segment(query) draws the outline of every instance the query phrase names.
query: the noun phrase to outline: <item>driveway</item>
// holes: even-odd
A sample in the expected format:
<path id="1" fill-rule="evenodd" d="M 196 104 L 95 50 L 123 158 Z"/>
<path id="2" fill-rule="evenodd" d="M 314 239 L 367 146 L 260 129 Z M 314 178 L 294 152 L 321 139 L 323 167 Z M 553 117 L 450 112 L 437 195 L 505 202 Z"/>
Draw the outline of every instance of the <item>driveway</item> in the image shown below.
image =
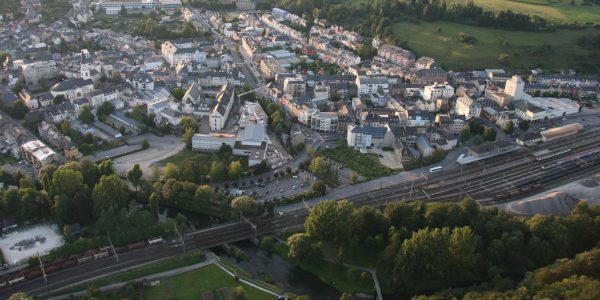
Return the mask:
<path id="1" fill-rule="evenodd" d="M 143 177 L 147 179 L 151 177 L 152 173 L 151 165 L 156 162 L 163 160 L 176 154 L 183 150 L 185 148 L 185 144 L 181 140 L 181 138 L 173 136 L 168 136 L 160 137 L 150 134 L 141 137 L 141 140 L 147 139 L 151 147 L 147 149 L 124 156 L 113 160 L 113 165 L 118 175 L 125 175 L 128 170 L 132 168 L 135 163 L 139 164 L 143 172 Z M 139 137 L 135 140 L 140 139 Z"/>

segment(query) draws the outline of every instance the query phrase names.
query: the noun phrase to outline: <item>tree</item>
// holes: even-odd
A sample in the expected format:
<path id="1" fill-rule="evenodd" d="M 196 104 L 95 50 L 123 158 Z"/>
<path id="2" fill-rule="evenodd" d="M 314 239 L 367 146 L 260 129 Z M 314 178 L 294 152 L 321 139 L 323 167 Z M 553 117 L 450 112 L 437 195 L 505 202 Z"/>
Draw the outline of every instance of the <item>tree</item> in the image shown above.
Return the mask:
<path id="1" fill-rule="evenodd" d="M 490 127 L 486 127 L 484 131 L 483 137 L 485 141 L 489 141 L 492 142 L 496 140 L 496 131 L 494 128 Z"/>
<path id="2" fill-rule="evenodd" d="M 123 17 L 127 16 L 127 10 L 125 6 L 123 5 L 122 4 L 119 14 L 121 14 L 119 15 Z"/>
<path id="3" fill-rule="evenodd" d="M 100 173 L 98 168 L 96 164 L 90 160 L 88 159 L 82 159 L 79 164 L 79 169 L 83 177 L 83 180 L 85 184 L 89 187 L 91 187 L 95 186 L 98 182 L 100 178 Z"/>
<path id="4" fill-rule="evenodd" d="M 18 100 L 13 103 L 13 104 L 10 110 L 10 114 L 13 118 L 18 119 L 23 119 L 29 110 L 29 109 L 22 100 Z"/>
<path id="5" fill-rule="evenodd" d="M 244 300 L 248 299 L 247 293 L 246 292 L 242 286 L 238 286 L 238 287 L 233 288 L 229 297 L 229 300 Z"/>
<path id="6" fill-rule="evenodd" d="M 64 95 L 58 95 L 53 98 L 53 103 L 54 105 L 58 105 L 64 102 L 66 99 Z"/>
<path id="7" fill-rule="evenodd" d="M 155 193 L 152 193 L 149 198 L 150 203 L 150 207 L 153 214 L 156 218 L 158 218 L 159 212 L 159 204 L 160 196 Z"/>
<path id="8" fill-rule="evenodd" d="M 113 70 L 111 79 L 113 82 L 117 82 L 121 80 L 122 78 L 120 72 L 116 71 L 114 71 Z"/>
<path id="9" fill-rule="evenodd" d="M 318 157 L 313 158 L 309 167 L 309 170 L 316 175 L 323 178 L 327 178 L 330 177 L 331 173 L 331 168 L 330 164 L 328 160 L 322 157 L 318 156 Z"/>
<path id="10" fill-rule="evenodd" d="M 180 101 L 181 101 L 183 97 L 185 94 L 185 90 L 184 90 L 180 87 L 175 87 L 171 92 L 174 98 L 175 98 Z"/>
<path id="11" fill-rule="evenodd" d="M 3 206 L 6 212 L 8 212 L 16 218 L 17 222 L 21 223 L 25 220 L 21 219 L 21 199 L 19 193 L 17 189 L 10 189 L 5 191 L 3 197 Z"/>
<path id="12" fill-rule="evenodd" d="M 470 138 L 470 130 L 469 128 L 465 128 L 461 130 L 460 135 L 460 139 L 462 143 L 467 142 Z"/>
<path id="13" fill-rule="evenodd" d="M 313 258 L 315 255 L 315 250 L 313 247 L 313 243 L 311 240 L 309 235 L 305 233 L 297 233 L 290 236 L 287 240 L 287 244 L 289 248 L 288 255 L 289 257 L 298 261 L 301 261 L 309 258 Z"/>
<path id="14" fill-rule="evenodd" d="M 191 149 L 192 147 L 192 139 L 196 132 L 191 128 L 186 128 L 183 135 L 182 136 L 182 140 L 185 144 L 187 149 Z"/>
<path id="15" fill-rule="evenodd" d="M 352 300 L 353 298 L 352 294 L 345 292 L 340 296 L 339 300 Z"/>
<path id="16" fill-rule="evenodd" d="M 414 232 L 410 238 L 405 240 L 397 251 L 390 251 L 397 253 L 393 263 L 392 274 L 387 274 L 386 281 L 394 291 L 402 290 L 417 291 L 438 289 L 445 286 L 463 284 L 473 279 L 478 260 L 476 252 L 477 240 L 470 227 L 463 227 L 451 229 L 447 228 L 427 228 Z"/>
<path id="17" fill-rule="evenodd" d="M 100 175 L 104 175 L 106 176 L 114 174 L 114 170 L 112 165 L 112 161 L 109 159 L 108 159 L 101 162 L 98 167 Z"/>
<path id="18" fill-rule="evenodd" d="M 142 142 L 142 149 L 147 149 L 151 146 L 150 145 L 147 139 L 144 139 Z"/>
<path id="19" fill-rule="evenodd" d="M 505 125 L 503 129 L 503 132 L 507 135 L 511 135 L 514 131 L 514 125 L 513 121 L 508 121 Z"/>
<path id="20" fill-rule="evenodd" d="M 314 191 L 317 195 L 321 195 L 322 196 L 326 194 L 326 189 L 327 189 L 325 184 L 322 180 L 318 179 L 313 183 L 312 187 L 313 193 Z"/>
<path id="21" fill-rule="evenodd" d="M 117 175 L 113 174 L 108 176 L 102 176 L 98 184 L 93 188 L 92 197 L 94 209 L 93 209 L 95 217 L 99 217 L 102 213 L 104 211 L 110 210 L 115 212 L 122 208 L 126 207 L 128 202 L 128 193 L 125 185 Z"/>
<path id="22" fill-rule="evenodd" d="M 115 111 L 116 109 L 114 105 L 110 102 L 103 102 L 98 108 L 97 112 L 98 116 L 105 116 L 109 115 Z"/>
<path id="23" fill-rule="evenodd" d="M 238 161 L 233 161 L 229 164 L 228 169 L 228 176 L 231 180 L 232 179 L 236 180 L 240 178 L 242 173 L 242 166 L 240 162 Z"/>
<path id="24" fill-rule="evenodd" d="M 71 129 L 70 123 L 66 118 L 61 124 L 60 128 L 62 133 L 67 136 L 70 136 L 72 132 L 72 127 Z"/>
<path id="25" fill-rule="evenodd" d="M 249 196 L 240 196 L 233 199 L 231 203 L 232 213 L 233 217 L 239 217 L 240 213 L 246 217 L 256 216 L 260 212 L 258 204 L 255 199 Z"/>
<path id="26" fill-rule="evenodd" d="M 87 124 L 92 124 L 94 121 L 94 115 L 92 114 L 90 109 L 88 105 L 83 105 L 81 108 L 79 116 L 79 119 L 82 123 Z"/>
<path id="27" fill-rule="evenodd" d="M 352 184 L 357 184 L 358 182 L 358 175 L 354 172 L 352 172 L 350 180 Z"/>
<path id="28" fill-rule="evenodd" d="M 211 179 L 211 181 L 216 182 L 220 182 L 226 179 L 227 177 L 227 169 L 224 163 L 220 161 L 213 161 L 211 164 L 211 169 L 210 167 L 209 175 Z"/>
<path id="29" fill-rule="evenodd" d="M 140 186 L 143 173 L 143 172 L 140 167 L 140 165 L 136 163 L 127 173 L 126 175 L 127 179 L 131 182 L 135 189 L 137 196 L 139 186 Z"/>
<path id="30" fill-rule="evenodd" d="M 188 129 L 188 128 L 193 130 L 195 134 L 197 131 L 198 133 L 199 126 L 198 122 L 194 119 L 186 116 L 181 119 L 181 123 L 180 124 L 181 128 L 185 130 Z"/>
<path id="31" fill-rule="evenodd" d="M 335 201 L 329 200 L 321 202 L 315 206 L 313 208 L 305 221 L 305 228 L 308 235 L 320 241 L 332 241 L 338 245 L 341 245 L 348 242 L 352 228 L 352 216 L 354 208 L 348 200 L 343 200 Z"/>
<path id="32" fill-rule="evenodd" d="M 10 300 L 33 300 L 33 297 L 31 297 L 27 296 L 27 294 L 20 292 L 13 294 L 7 299 Z"/>
<path id="33" fill-rule="evenodd" d="M 177 166 L 173 163 L 167 163 L 163 169 L 163 173 L 166 179 L 175 179 L 179 178 L 179 170 Z"/>
<path id="34" fill-rule="evenodd" d="M 58 195 L 70 197 L 74 197 L 76 193 L 83 189 L 83 178 L 82 174 L 78 171 L 69 169 L 64 169 L 60 168 L 53 173 L 52 178 L 51 188 L 49 192 L 52 195 Z"/>
<path id="35" fill-rule="evenodd" d="M 508 66 L 510 63 L 510 57 L 509 55 L 505 53 L 501 53 L 498 57 L 498 63 L 499 63 L 504 66 Z"/>
<path id="36" fill-rule="evenodd" d="M 529 129 L 530 125 L 528 120 L 523 120 L 519 122 L 518 127 L 523 131 L 527 131 Z"/>

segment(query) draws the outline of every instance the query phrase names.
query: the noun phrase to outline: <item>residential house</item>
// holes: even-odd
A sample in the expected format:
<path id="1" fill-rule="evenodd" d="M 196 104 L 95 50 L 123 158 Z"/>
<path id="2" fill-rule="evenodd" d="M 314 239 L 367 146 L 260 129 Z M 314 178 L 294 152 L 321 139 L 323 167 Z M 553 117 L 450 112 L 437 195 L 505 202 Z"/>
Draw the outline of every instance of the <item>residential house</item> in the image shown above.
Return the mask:
<path id="1" fill-rule="evenodd" d="M 394 135 L 389 125 L 378 127 L 359 125 L 349 125 L 347 131 L 347 142 L 348 146 L 358 149 L 363 149 L 377 147 L 375 148 L 393 147 L 394 141 Z"/>

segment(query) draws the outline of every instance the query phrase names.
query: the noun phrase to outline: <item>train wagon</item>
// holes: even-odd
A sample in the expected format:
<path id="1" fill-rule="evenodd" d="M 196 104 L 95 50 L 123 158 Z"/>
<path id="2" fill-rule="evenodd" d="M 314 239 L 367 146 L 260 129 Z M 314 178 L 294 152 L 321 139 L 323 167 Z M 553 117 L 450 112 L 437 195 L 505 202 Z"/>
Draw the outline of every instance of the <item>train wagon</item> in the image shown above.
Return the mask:
<path id="1" fill-rule="evenodd" d="M 149 239 L 148 240 L 148 245 L 150 245 L 150 246 L 163 243 L 164 241 L 162 237 L 157 237 Z"/>
<path id="2" fill-rule="evenodd" d="M 94 252 L 93 256 L 95 260 L 105 257 L 108 257 L 109 256 L 109 252 L 107 251 L 100 251 L 95 253 Z"/>
<path id="3" fill-rule="evenodd" d="M 80 264 L 88 262 L 93 260 L 93 255 L 85 255 L 83 256 L 82 256 L 78 258 L 77 257 L 77 262 Z"/>
<path id="4" fill-rule="evenodd" d="M 135 243 L 133 243 L 128 245 L 127 248 L 130 251 L 137 249 L 144 248 L 146 245 L 147 244 L 143 241 Z"/>
<path id="5" fill-rule="evenodd" d="M 15 284 L 26 280 L 24 275 L 22 274 L 8 280 L 8 284 L 10 285 L 14 285 Z"/>

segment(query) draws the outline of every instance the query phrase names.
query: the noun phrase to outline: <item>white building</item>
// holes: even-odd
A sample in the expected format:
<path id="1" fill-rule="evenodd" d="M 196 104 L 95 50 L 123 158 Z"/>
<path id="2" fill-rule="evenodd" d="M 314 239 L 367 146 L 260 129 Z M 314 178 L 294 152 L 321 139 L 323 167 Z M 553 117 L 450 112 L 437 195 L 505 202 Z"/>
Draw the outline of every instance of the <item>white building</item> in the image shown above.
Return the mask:
<path id="1" fill-rule="evenodd" d="M 423 92 L 423 99 L 426 100 L 436 100 L 441 98 L 443 99 L 447 99 L 451 98 L 454 94 L 454 88 L 451 86 L 447 84 L 439 84 L 435 83 L 437 84 L 425 86 Z"/>
<path id="2" fill-rule="evenodd" d="M 108 15 L 118 15 L 123 7 L 129 12 L 134 12 L 149 11 L 154 10 L 156 4 L 155 0 L 100 0 L 100 6 L 105 10 Z"/>
<path id="3" fill-rule="evenodd" d="M 35 140 L 24 143 L 20 147 L 20 153 L 23 158 L 29 162 L 35 167 L 39 169 L 55 161 L 56 161 L 57 157 L 56 153 L 39 140 Z"/>
<path id="4" fill-rule="evenodd" d="M 228 84 L 223 86 L 219 92 L 216 97 L 217 101 L 216 105 L 211 112 L 209 118 L 209 123 L 211 131 L 218 131 L 222 130 L 225 126 L 229 116 L 232 107 L 234 102 L 235 92 L 233 85 Z"/>
<path id="5" fill-rule="evenodd" d="M 519 100 L 523 98 L 524 94 L 524 90 L 525 84 L 521 78 L 522 77 L 514 75 L 511 79 L 507 80 L 505 85 L 504 92 L 505 94 L 510 96 L 513 100 Z"/>
<path id="6" fill-rule="evenodd" d="M 347 132 L 347 140 L 348 146 L 359 149 L 363 149 L 375 147 L 379 148 L 386 147 L 393 147 L 394 136 L 390 127 L 387 124 L 382 127 L 377 127 L 361 125 L 349 125 Z"/>
<path id="7" fill-rule="evenodd" d="M 389 91 L 389 80 L 385 77 L 377 77 L 357 76 L 356 80 L 356 84 L 358 89 L 358 95 L 369 95 L 374 93 L 378 93 L 387 94 Z"/>
<path id="8" fill-rule="evenodd" d="M 28 86 L 34 85 L 38 85 L 41 80 L 49 79 L 58 76 L 60 70 L 54 60 L 49 60 L 45 61 L 40 61 L 22 65 L 20 67 L 21 76 L 22 78 Z"/>
<path id="9" fill-rule="evenodd" d="M 481 112 L 481 108 L 478 103 L 468 96 L 464 96 L 458 98 L 456 102 L 455 109 L 455 113 L 458 115 L 463 115 L 466 119 L 479 117 Z"/>
<path id="10" fill-rule="evenodd" d="M 219 150 L 223 145 L 229 145 L 232 149 L 235 145 L 236 139 L 236 134 L 218 133 L 211 133 L 209 134 L 195 134 L 192 139 L 192 150 L 199 151 L 208 151 L 215 152 Z"/>
<path id="11" fill-rule="evenodd" d="M 173 66 L 181 62 L 191 62 L 202 63 L 206 62 L 206 52 L 199 48 L 193 47 L 192 43 L 185 43 L 177 44 L 174 42 L 168 41 L 161 44 L 161 53 L 163 57 L 169 65 Z"/>
<path id="12" fill-rule="evenodd" d="M 88 79 L 76 78 L 70 78 L 54 85 L 50 90 L 53 97 L 61 95 L 70 100 L 74 100 L 83 97 L 84 94 L 91 92 L 94 88 L 92 80 Z"/>

